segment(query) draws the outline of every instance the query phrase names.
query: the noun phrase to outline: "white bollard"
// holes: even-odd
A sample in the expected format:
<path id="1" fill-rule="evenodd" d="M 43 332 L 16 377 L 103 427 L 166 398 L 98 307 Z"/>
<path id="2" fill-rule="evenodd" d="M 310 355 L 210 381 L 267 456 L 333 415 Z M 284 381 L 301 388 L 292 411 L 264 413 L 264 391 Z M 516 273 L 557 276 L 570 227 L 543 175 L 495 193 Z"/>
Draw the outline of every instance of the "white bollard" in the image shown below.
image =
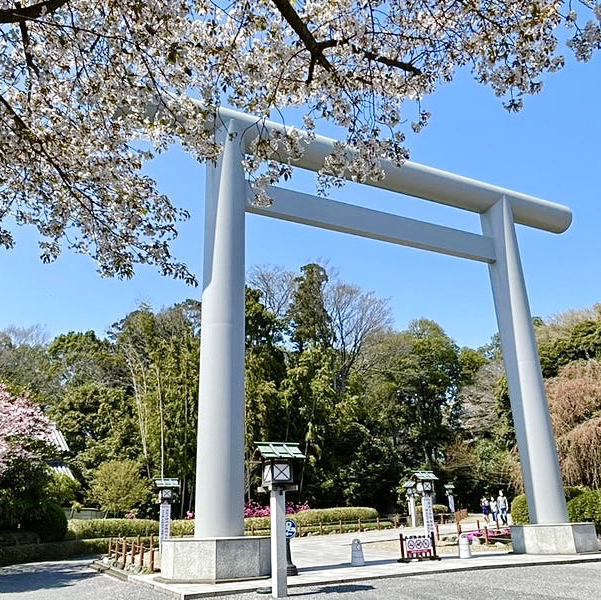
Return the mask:
<path id="1" fill-rule="evenodd" d="M 466 535 L 460 535 L 458 543 L 459 547 L 459 558 L 464 559 L 471 558 L 471 554 L 470 541 Z"/>
<path id="2" fill-rule="evenodd" d="M 352 540 L 351 547 L 351 566 L 361 566 L 365 565 L 365 562 L 362 547 L 361 541 L 356 538 Z"/>

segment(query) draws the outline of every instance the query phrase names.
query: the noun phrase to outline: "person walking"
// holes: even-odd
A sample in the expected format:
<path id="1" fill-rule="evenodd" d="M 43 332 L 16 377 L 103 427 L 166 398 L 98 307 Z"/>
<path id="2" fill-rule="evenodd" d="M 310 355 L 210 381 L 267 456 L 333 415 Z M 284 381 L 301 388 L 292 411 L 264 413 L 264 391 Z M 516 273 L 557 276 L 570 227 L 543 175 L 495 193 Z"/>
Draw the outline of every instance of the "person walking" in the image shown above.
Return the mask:
<path id="1" fill-rule="evenodd" d="M 506 496 L 504 496 L 503 490 L 499 490 L 499 494 L 496 501 L 499 513 L 501 520 L 504 525 L 508 525 L 507 513 L 508 511 L 508 501 Z"/>
<path id="2" fill-rule="evenodd" d="M 485 523 L 489 524 L 488 523 L 490 519 L 489 514 L 490 516 L 490 506 L 489 501 L 485 496 L 480 500 L 481 506 L 481 512 L 482 512 Z"/>
<path id="3" fill-rule="evenodd" d="M 491 496 L 489 503 L 490 509 L 490 514 L 491 512 L 493 522 L 496 523 L 499 515 L 497 502 L 494 497 Z"/>

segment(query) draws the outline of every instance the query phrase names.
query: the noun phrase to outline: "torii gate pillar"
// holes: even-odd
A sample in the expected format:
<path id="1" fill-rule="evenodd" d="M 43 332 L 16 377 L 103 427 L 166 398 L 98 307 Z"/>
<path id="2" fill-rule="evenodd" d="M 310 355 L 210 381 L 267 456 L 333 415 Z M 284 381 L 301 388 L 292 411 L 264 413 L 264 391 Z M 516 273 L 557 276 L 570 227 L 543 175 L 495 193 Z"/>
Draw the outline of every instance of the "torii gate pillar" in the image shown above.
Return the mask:
<path id="1" fill-rule="evenodd" d="M 264 577 L 270 574 L 270 538 L 263 536 L 244 536 L 244 437 L 245 265 L 245 221 L 246 181 L 242 165 L 243 151 L 241 127 L 231 119 L 222 130 L 223 151 L 216 165 L 207 165 L 205 216 L 203 292 L 202 298 L 201 349 L 194 539 L 165 540 L 162 547 L 161 576 L 170 580 L 213 583 L 226 580 Z"/>

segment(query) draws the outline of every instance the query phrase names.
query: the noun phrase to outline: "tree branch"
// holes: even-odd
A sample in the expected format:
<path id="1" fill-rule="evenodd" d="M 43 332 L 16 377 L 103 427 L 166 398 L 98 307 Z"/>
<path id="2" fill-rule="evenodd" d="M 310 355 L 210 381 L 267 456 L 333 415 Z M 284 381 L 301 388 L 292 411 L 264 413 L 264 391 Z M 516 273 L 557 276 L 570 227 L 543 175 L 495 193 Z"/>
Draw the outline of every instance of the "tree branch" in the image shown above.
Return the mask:
<path id="1" fill-rule="evenodd" d="M 310 54 L 311 58 L 308 81 L 311 81 L 316 62 L 329 71 L 333 69 L 332 66 L 323 54 L 323 44 L 318 43 L 313 35 L 294 9 L 288 0 L 273 0 L 273 2 L 280 12 L 282 16 L 295 32 Z"/>
<path id="2" fill-rule="evenodd" d="M 272 0 L 282 16 L 298 36 L 311 56 L 307 81 L 309 83 L 312 79 L 316 63 L 330 71 L 334 69 L 322 52 L 327 48 L 349 45 L 355 54 L 360 54 L 369 60 L 376 62 L 417 75 L 421 74 L 421 70 L 410 63 L 378 55 L 371 51 L 356 46 L 347 39 L 335 40 L 327 40 L 318 42 L 288 0 Z"/>
<path id="3" fill-rule="evenodd" d="M 70 0 L 45 0 L 36 4 L 25 7 L 18 6 L 12 9 L 0 9 L 0 24 L 13 23 L 18 23 L 36 19 L 46 14 L 52 13 Z"/>

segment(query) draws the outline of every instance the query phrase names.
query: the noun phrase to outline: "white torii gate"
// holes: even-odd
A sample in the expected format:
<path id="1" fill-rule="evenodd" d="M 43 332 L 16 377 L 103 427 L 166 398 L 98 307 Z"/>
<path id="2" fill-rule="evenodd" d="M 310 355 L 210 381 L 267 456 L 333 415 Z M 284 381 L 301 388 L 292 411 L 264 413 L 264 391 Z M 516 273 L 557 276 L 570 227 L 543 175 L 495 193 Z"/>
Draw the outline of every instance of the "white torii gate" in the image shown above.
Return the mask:
<path id="1" fill-rule="evenodd" d="M 565 499 L 516 238 L 514 222 L 556 233 L 564 232 L 572 221 L 568 207 L 407 161 L 400 169 L 388 161 L 383 164 L 385 178 L 365 184 L 475 212 L 481 215 L 482 235 L 457 230 L 275 187 L 267 189 L 273 205 L 261 208 L 252 204 L 253 193 L 246 180 L 241 160 L 255 136 L 281 132 L 284 126 L 225 108 L 218 108 L 219 132 L 223 148 L 217 164 L 207 165 L 204 248 L 204 260 L 195 533 L 197 539 L 239 538 L 244 532 L 243 512 L 244 492 L 244 390 L 245 212 L 257 214 L 479 261 L 488 264 L 509 389 L 513 417 L 531 518 L 531 523 L 550 526 L 568 523 Z M 318 135 L 306 143 L 303 156 L 293 164 L 317 172 L 336 141 Z M 539 545 L 535 548 L 526 540 L 523 551 L 540 551 Z M 568 552 L 561 541 L 553 553 Z M 287 161 L 283 147 L 277 156 Z"/>

